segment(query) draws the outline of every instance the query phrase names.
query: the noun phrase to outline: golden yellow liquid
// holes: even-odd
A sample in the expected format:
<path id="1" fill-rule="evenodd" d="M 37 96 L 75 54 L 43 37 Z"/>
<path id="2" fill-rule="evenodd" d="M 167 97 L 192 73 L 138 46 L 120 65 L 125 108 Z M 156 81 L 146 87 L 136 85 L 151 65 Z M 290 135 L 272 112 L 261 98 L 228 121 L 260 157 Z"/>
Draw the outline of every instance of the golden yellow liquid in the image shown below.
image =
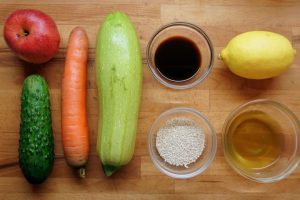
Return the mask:
<path id="1" fill-rule="evenodd" d="M 245 170 L 257 169 L 261 169 L 271 165 L 278 159 L 281 153 L 283 146 L 283 142 L 284 142 L 279 124 L 269 115 L 264 112 L 260 111 L 248 111 L 241 114 L 233 120 L 228 130 L 228 135 L 226 144 L 228 145 L 229 156 L 230 156 L 234 163 Z"/>

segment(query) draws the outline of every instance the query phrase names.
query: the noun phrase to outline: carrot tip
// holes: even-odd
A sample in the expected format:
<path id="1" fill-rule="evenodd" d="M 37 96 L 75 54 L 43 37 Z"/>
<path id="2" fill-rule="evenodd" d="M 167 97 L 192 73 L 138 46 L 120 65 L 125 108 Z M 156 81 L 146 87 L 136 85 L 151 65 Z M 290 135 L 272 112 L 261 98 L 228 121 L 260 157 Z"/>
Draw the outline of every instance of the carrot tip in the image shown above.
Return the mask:
<path id="1" fill-rule="evenodd" d="M 78 173 L 80 178 L 85 178 L 86 177 L 85 168 L 81 167 L 83 168 L 80 168 L 78 169 Z"/>

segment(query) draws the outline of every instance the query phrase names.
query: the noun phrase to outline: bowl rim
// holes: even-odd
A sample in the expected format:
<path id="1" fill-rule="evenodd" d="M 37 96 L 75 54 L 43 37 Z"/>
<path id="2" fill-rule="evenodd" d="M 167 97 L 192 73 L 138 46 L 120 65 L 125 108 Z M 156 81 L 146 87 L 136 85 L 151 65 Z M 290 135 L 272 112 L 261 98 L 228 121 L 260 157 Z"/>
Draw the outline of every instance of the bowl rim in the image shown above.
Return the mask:
<path id="1" fill-rule="evenodd" d="M 206 32 L 202 29 L 196 25 L 188 22 L 178 21 L 176 22 L 169 23 L 160 27 L 152 36 L 149 41 L 147 45 L 146 52 L 146 59 L 147 65 L 154 76 L 160 83 L 167 87 L 174 89 L 179 89 L 179 90 L 192 88 L 193 87 L 199 84 L 207 78 L 211 71 L 213 67 L 214 61 L 214 56 L 215 58 L 213 44 Z M 209 47 L 211 59 L 204 73 L 197 79 L 193 82 L 188 84 L 177 85 L 170 83 L 161 78 L 158 72 L 157 74 L 154 69 L 155 67 L 156 66 L 152 66 L 150 58 L 150 48 L 152 45 L 157 36 L 163 31 L 168 28 L 172 27 L 176 27 L 177 26 L 181 26 L 190 28 L 194 30 L 203 36 Z M 190 80 L 190 78 L 184 81 L 180 81 L 180 83 L 184 83 L 185 81 Z M 178 81 L 173 81 L 169 79 L 169 81 L 176 83 L 178 83 Z"/>
<path id="2" fill-rule="evenodd" d="M 191 178 L 202 173 L 203 172 L 210 166 L 214 159 L 216 154 L 217 148 L 217 136 L 214 128 L 206 116 L 202 113 L 192 108 L 188 107 L 174 107 L 163 112 L 156 118 L 148 132 L 147 142 L 148 152 L 153 163 L 158 170 L 167 175 L 173 178 L 180 179 L 184 179 Z M 209 157 L 203 165 L 196 170 L 192 172 L 184 174 L 179 174 L 173 173 L 167 170 L 161 166 L 159 162 L 155 159 L 154 158 L 154 154 L 153 149 L 157 147 L 152 145 L 150 141 L 152 140 L 154 127 L 159 123 L 162 118 L 176 112 L 183 112 L 181 111 L 186 112 L 192 114 L 198 117 L 203 119 L 204 121 L 208 126 L 211 132 L 212 144 L 212 145 L 211 149 L 209 153 Z"/>
<path id="3" fill-rule="evenodd" d="M 294 156 L 299 152 L 300 131 L 299 133 L 300 127 L 300 122 L 298 118 L 288 107 L 281 103 L 274 100 L 266 99 L 256 99 L 247 102 L 240 105 L 230 112 L 230 113 L 225 120 L 222 130 L 222 148 L 225 159 L 232 169 L 242 176 L 250 180 L 260 183 L 270 183 L 277 182 L 285 178 L 295 171 L 299 167 L 300 163 L 300 154 L 298 158 Z M 227 154 L 226 146 L 225 144 L 227 132 L 225 131 L 228 129 L 230 121 L 243 109 L 251 105 L 260 105 L 263 104 L 268 104 L 274 106 L 281 111 L 285 113 L 291 120 L 297 129 L 294 129 L 295 134 L 295 139 L 296 147 L 294 151 L 292 156 L 295 157 L 291 163 L 283 170 L 279 173 L 274 176 L 270 177 L 262 178 L 258 178 L 247 174 L 241 169 L 236 166 L 231 160 Z"/>

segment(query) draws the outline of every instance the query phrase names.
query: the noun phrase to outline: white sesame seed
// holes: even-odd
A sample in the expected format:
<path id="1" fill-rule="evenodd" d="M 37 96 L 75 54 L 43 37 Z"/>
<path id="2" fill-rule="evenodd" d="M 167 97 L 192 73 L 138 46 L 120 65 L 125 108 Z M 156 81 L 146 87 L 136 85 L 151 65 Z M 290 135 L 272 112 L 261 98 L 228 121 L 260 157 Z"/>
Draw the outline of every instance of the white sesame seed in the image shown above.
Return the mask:
<path id="1" fill-rule="evenodd" d="M 156 140 L 156 147 L 160 155 L 164 160 L 166 162 L 172 165 L 179 166 L 183 166 L 188 168 L 188 165 L 194 162 L 199 158 L 202 153 L 205 146 L 205 136 L 201 128 L 197 127 L 194 122 L 188 119 L 184 118 L 176 118 L 167 122 L 166 125 L 158 130 Z"/>

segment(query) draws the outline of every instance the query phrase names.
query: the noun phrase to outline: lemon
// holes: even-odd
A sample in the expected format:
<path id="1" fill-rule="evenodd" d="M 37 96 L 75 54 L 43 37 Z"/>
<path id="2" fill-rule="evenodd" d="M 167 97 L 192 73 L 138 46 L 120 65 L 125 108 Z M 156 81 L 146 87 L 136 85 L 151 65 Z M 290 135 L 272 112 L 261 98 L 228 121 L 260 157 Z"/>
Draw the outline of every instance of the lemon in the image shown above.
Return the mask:
<path id="1" fill-rule="evenodd" d="M 229 42 L 226 48 L 222 50 L 219 56 L 225 63 L 233 73 L 239 76 L 250 79 L 264 79 L 274 77 L 279 75 L 286 71 L 293 62 L 295 57 L 296 51 L 292 46 L 289 40 L 285 37 L 279 34 L 271 32 L 263 31 L 249 31 L 236 36 Z"/>

